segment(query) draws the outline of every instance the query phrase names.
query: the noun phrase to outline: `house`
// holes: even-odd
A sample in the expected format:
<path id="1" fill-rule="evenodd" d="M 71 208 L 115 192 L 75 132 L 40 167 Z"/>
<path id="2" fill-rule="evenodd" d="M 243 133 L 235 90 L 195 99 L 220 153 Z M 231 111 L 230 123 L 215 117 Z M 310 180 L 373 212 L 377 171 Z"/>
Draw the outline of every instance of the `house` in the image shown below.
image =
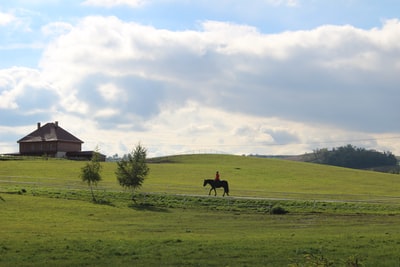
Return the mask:
<path id="1" fill-rule="evenodd" d="M 82 141 L 59 126 L 57 121 L 53 123 L 48 123 L 41 127 L 41 123 L 37 123 L 37 129 L 29 134 L 18 141 L 19 145 L 19 150 L 20 154 L 25 155 L 39 155 L 37 156 L 47 155 L 53 157 L 65 157 L 67 152 L 77 151 L 81 151 L 83 141 Z"/>
<path id="2" fill-rule="evenodd" d="M 82 151 L 82 145 L 84 142 L 59 126 L 58 122 L 48 123 L 42 126 L 40 122 L 37 125 L 37 129 L 16 142 L 19 143 L 19 154 L 29 156 L 41 156 L 45 155 L 50 157 L 63 158 L 82 160 L 90 160 L 93 154 L 93 151 Z M 105 159 L 105 155 L 100 154 L 101 160 Z"/>

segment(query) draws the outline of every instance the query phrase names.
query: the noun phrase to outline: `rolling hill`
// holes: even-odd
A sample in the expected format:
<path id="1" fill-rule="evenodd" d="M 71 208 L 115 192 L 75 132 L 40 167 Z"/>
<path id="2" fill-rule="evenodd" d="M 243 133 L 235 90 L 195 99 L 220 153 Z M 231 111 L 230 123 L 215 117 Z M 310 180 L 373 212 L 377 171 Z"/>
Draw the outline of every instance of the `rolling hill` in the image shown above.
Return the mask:
<path id="1" fill-rule="evenodd" d="M 229 180 L 231 196 L 248 197 L 322 200 L 365 201 L 398 201 L 398 183 L 400 179 L 399 175 L 374 172 L 277 159 L 261 158 L 228 155 L 205 154 L 201 155 L 191 155 L 173 156 L 149 159 L 150 174 L 147 178 L 141 191 L 152 193 L 188 194 L 199 195 L 208 195 L 208 189 L 202 187 L 203 178 L 213 178 L 217 169 L 221 174 L 221 179 Z M 0 187 L 15 185 L 42 185 L 50 187 L 79 188 L 84 188 L 88 186 L 80 180 L 80 170 L 84 162 L 61 160 L 25 160 L 0 162 Z M 116 163 L 110 162 L 104 162 L 102 172 L 103 179 L 97 187 L 102 190 L 122 190 L 115 178 Z"/>

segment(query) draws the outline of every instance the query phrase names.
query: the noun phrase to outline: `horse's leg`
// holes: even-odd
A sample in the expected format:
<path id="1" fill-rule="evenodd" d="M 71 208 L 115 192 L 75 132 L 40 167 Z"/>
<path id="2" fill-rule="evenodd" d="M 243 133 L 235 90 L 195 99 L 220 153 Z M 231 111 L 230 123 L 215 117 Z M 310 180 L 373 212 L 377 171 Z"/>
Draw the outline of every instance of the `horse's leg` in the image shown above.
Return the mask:
<path id="1" fill-rule="evenodd" d="M 216 197 L 217 193 L 217 192 L 215 187 L 213 187 L 215 194 Z"/>
<path id="2" fill-rule="evenodd" d="M 209 190 L 209 195 L 210 195 L 213 188 L 211 186 L 210 192 Z"/>
<path id="3" fill-rule="evenodd" d="M 229 195 L 227 188 L 224 186 L 223 189 L 224 187 L 224 192 L 223 196 L 225 196 L 225 193 L 228 197 Z"/>

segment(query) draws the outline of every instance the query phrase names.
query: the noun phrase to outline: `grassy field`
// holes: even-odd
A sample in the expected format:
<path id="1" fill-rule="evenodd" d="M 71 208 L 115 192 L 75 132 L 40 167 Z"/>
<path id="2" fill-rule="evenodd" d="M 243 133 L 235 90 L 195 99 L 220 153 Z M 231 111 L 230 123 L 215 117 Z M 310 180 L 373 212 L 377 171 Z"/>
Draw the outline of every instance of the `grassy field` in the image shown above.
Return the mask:
<path id="1" fill-rule="evenodd" d="M 53 160 L 19 161 L 0 162 L 0 194 L 6 201 L 0 201 L 1 218 L 0 239 L 0 266 L 229 266 L 358 266 L 400 266 L 400 199 L 397 194 L 399 175 L 361 171 L 289 161 L 220 155 L 194 155 L 153 159 L 149 165 L 151 173 L 137 196 L 139 204 L 129 202 L 129 192 L 122 191 L 115 178 L 115 163 L 103 163 L 102 180 L 96 193 L 104 205 L 92 203 L 88 187 L 80 181 L 79 175 L 83 162 Z M 231 197 L 207 197 L 208 189 L 202 188 L 202 179 L 212 177 L 217 169 L 230 184 Z M 274 214 L 273 210 L 278 207 L 289 213 L 280 215 Z"/>
<path id="2" fill-rule="evenodd" d="M 400 176 L 396 175 L 334 167 L 300 162 L 295 162 L 273 159 L 265 159 L 239 156 L 217 155 L 189 155 L 185 156 L 173 156 L 165 158 L 153 159 L 150 165 L 150 173 L 142 189 L 145 192 L 204 195 L 209 192 L 201 186 L 204 178 L 213 178 L 217 169 L 221 174 L 221 179 L 229 180 L 231 196 L 241 196 L 298 199 L 317 200 L 346 200 L 400 203 L 398 183 Z M 79 179 L 80 170 L 84 162 L 52 160 L 45 161 L 37 160 L 35 161 L 14 161 L 0 162 L 0 179 L 5 185 L 8 181 L 10 184 L 23 183 L 55 187 L 70 188 L 83 188 L 87 187 Z M 112 190 L 122 190 L 115 178 L 116 163 L 106 162 L 103 166 L 103 180 L 99 184 L 99 189 Z"/>

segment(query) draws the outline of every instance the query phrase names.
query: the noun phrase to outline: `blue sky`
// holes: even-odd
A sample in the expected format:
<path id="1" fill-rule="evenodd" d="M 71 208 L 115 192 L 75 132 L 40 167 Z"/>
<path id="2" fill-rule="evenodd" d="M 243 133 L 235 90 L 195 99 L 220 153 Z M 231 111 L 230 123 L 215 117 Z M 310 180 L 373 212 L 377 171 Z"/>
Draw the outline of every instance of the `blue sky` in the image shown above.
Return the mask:
<path id="1" fill-rule="evenodd" d="M 297 154 L 311 151 L 316 148 L 340 146 L 349 143 L 371 149 L 388 150 L 400 155 L 400 135 L 398 99 L 399 95 L 400 43 L 400 19 L 396 13 L 400 8 L 399 1 L 372 1 L 350 0 L 328 1 L 305 0 L 201 1 L 173 0 L 100 0 L 72 1 L 50 0 L 2 1 L 0 8 L 0 153 L 14 152 L 18 150 L 16 141 L 34 129 L 37 122 L 59 121 L 60 125 L 85 141 L 84 149 L 90 150 L 97 146 L 107 155 L 128 153 L 138 141 L 148 148 L 150 156 L 201 151 L 216 151 L 238 154 Z"/>

